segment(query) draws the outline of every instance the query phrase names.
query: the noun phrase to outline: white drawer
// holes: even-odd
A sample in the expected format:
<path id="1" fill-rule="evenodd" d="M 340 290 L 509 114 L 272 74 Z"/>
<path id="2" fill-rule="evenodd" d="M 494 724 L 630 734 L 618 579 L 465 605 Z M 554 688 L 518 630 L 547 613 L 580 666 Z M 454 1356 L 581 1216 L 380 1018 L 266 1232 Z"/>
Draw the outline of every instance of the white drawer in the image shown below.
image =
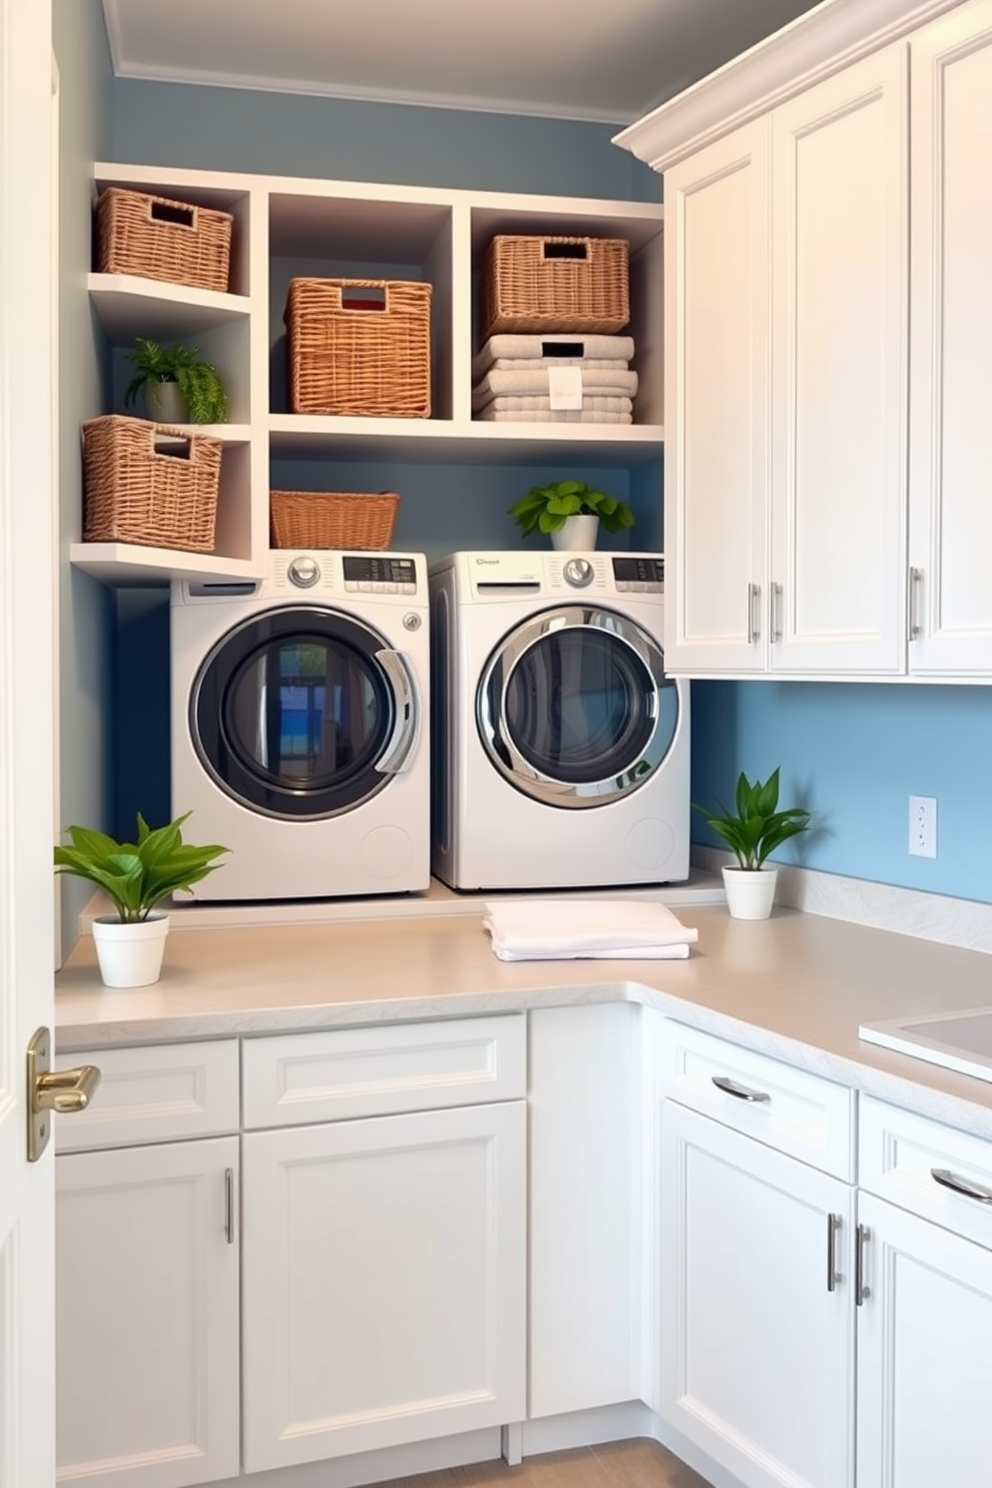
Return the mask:
<path id="1" fill-rule="evenodd" d="M 992 1249 L 992 1142 L 868 1096 L 861 1096 L 859 1123 L 859 1187 Z M 970 1185 L 977 1191 L 972 1196 L 959 1190 Z M 943 1184 L 933 1176 L 934 1169 L 943 1176 Z"/>
<path id="2" fill-rule="evenodd" d="M 339 1030 L 245 1040 L 243 1051 L 244 1122 L 246 1129 L 291 1125 L 426 1110 L 520 1098 L 526 1095 L 526 1020 L 522 1014 Z"/>
<path id="3" fill-rule="evenodd" d="M 665 1096 L 845 1181 L 854 1182 L 855 1092 L 846 1086 L 666 1018 L 661 1044 L 661 1084 Z"/>
<path id="4" fill-rule="evenodd" d="M 102 1079 L 90 1106 L 82 1112 L 55 1118 L 56 1151 L 66 1152 L 158 1142 L 236 1132 L 239 1127 L 239 1064 L 237 1040 L 185 1043 L 136 1048 L 83 1050 L 55 1057 L 55 1068 L 62 1069 L 88 1063 L 100 1067 Z"/>

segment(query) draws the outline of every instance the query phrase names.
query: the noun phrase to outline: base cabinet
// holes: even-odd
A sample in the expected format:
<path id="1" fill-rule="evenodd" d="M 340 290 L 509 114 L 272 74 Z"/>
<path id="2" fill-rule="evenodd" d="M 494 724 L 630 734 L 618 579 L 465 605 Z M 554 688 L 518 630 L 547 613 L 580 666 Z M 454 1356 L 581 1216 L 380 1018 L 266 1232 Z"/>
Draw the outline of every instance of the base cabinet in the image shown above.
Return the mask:
<path id="1" fill-rule="evenodd" d="M 660 1271 L 661 1335 L 661 1415 L 750 1488 L 842 1487 L 853 1482 L 853 1310 L 851 1305 L 853 1190 L 844 1183 L 673 1104 L 664 1111 L 661 1144 L 662 1198 Z"/>
<path id="2" fill-rule="evenodd" d="M 234 1476 L 239 1470 L 239 1265 L 235 1213 L 238 1137 L 232 1137 L 60 1155 L 56 1160 L 57 1478 L 59 1483 L 85 1482 L 89 1488 L 185 1488 Z"/>

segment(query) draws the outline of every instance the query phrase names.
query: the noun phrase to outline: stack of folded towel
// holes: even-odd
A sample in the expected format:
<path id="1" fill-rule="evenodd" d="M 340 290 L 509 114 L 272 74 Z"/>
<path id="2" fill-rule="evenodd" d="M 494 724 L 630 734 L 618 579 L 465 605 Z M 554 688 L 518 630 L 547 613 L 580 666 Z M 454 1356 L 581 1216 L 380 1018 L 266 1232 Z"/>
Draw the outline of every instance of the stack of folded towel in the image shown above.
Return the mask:
<path id="1" fill-rule="evenodd" d="M 606 334 L 576 335 L 565 332 L 556 334 L 494 334 L 472 363 L 472 405 L 474 418 L 491 421 L 631 423 L 638 378 L 628 365 L 635 351 L 632 337 Z"/>
<path id="2" fill-rule="evenodd" d="M 509 900 L 487 903 L 483 925 L 490 932 L 494 954 L 503 961 L 568 959 L 686 959 L 691 945 L 698 940 L 698 929 L 685 927 L 671 911 L 659 903 L 631 901 Z"/>

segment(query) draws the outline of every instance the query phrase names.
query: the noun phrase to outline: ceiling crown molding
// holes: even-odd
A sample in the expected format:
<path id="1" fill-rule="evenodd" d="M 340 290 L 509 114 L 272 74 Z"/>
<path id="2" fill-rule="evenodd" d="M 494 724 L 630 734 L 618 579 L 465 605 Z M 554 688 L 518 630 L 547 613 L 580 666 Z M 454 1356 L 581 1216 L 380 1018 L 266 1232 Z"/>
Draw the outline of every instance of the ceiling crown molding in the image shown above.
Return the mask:
<path id="1" fill-rule="evenodd" d="M 827 0 L 654 110 L 612 138 L 613 142 L 661 172 L 727 133 L 761 115 L 820 80 L 961 4 L 963 0 Z"/>

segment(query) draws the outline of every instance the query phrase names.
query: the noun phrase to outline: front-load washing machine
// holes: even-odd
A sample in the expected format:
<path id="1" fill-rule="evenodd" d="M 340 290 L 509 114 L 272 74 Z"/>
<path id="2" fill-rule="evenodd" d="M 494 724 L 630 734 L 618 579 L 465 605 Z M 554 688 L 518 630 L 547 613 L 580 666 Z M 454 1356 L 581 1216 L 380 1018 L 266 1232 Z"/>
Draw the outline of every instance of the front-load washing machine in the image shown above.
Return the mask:
<path id="1" fill-rule="evenodd" d="M 433 670 L 433 869 L 448 885 L 461 890 L 586 887 L 683 881 L 689 873 L 689 698 L 687 685 L 665 674 L 663 651 L 664 559 L 658 554 L 548 552 L 457 552 L 430 567 Z"/>
<path id="2" fill-rule="evenodd" d="M 171 598 L 172 760 L 172 813 L 192 812 L 190 840 L 221 843 L 230 849 L 217 871 L 192 889 L 196 899 L 241 901 L 386 894 L 424 890 L 430 883 L 429 606 L 426 559 L 421 554 L 274 551 L 268 578 L 252 582 L 174 581 Z"/>

